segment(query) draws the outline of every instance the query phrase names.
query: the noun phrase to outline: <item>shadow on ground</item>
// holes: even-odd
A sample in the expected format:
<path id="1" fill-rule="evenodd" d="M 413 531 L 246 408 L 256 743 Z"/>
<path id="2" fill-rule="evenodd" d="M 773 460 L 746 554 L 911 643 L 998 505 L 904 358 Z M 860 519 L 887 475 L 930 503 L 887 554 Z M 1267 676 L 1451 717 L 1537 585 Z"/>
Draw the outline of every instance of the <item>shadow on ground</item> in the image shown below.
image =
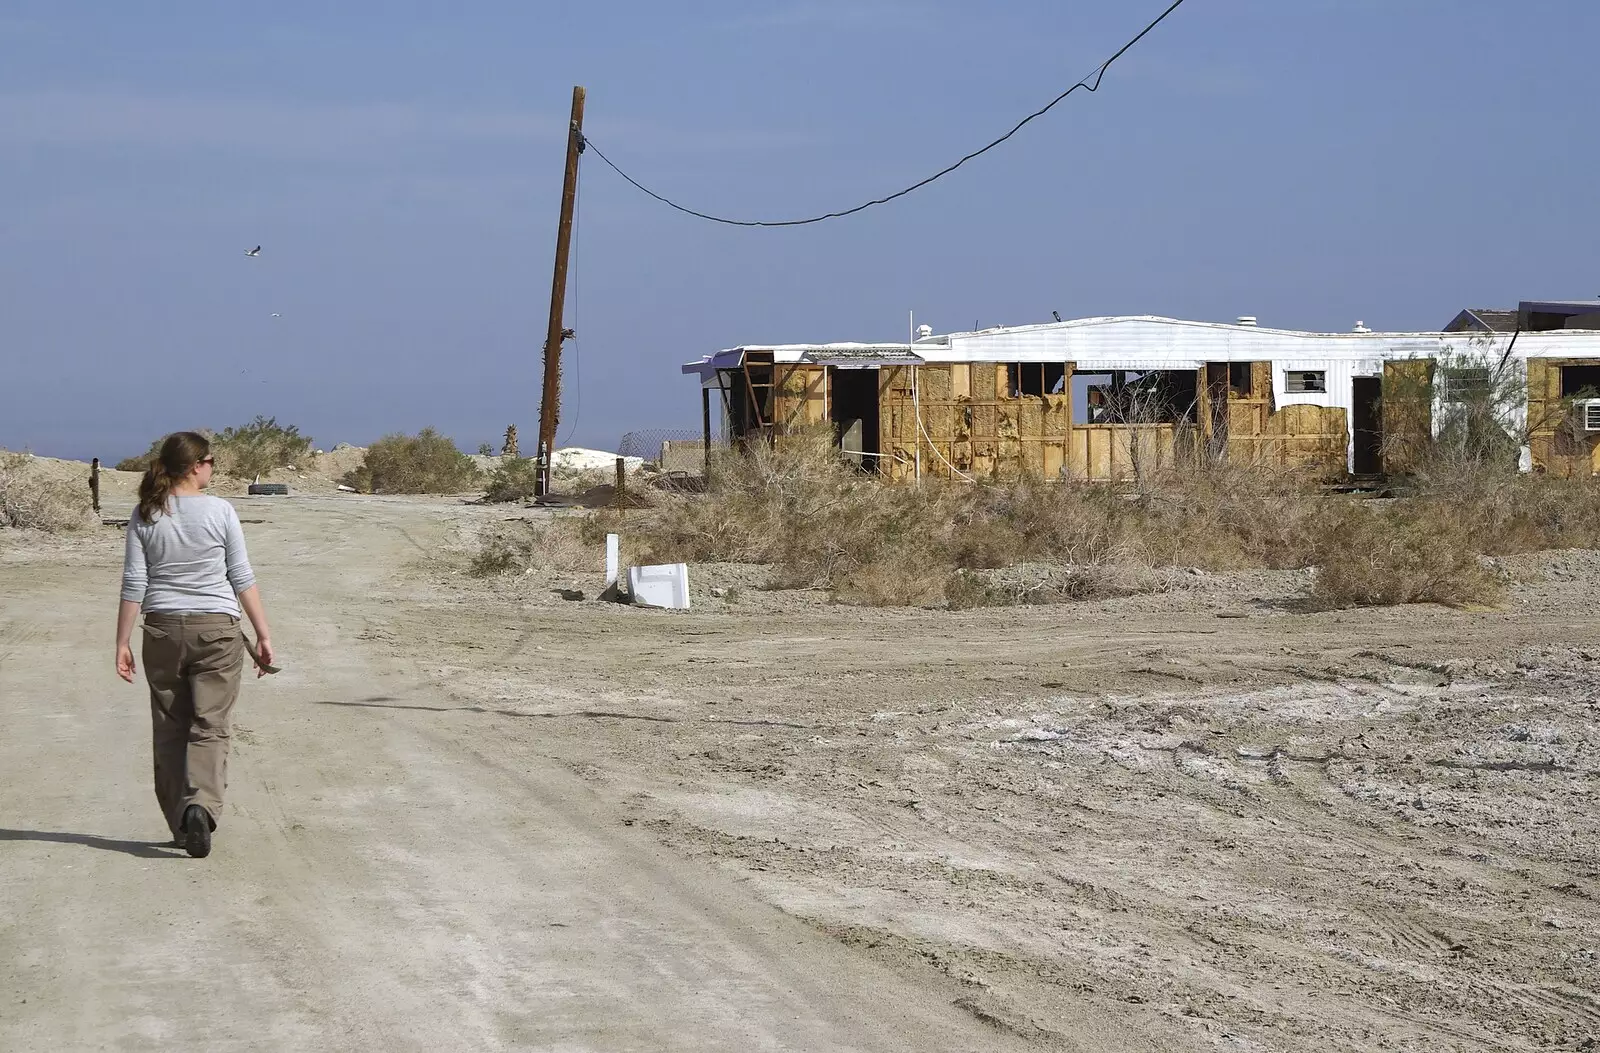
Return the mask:
<path id="1" fill-rule="evenodd" d="M 169 842 L 153 842 L 118 840 L 94 835 L 64 832 L 6 829 L 0 828 L 0 842 L 23 841 L 80 845 L 101 850 L 116 852 L 147 859 L 170 858 L 184 858 L 185 854 Z"/>

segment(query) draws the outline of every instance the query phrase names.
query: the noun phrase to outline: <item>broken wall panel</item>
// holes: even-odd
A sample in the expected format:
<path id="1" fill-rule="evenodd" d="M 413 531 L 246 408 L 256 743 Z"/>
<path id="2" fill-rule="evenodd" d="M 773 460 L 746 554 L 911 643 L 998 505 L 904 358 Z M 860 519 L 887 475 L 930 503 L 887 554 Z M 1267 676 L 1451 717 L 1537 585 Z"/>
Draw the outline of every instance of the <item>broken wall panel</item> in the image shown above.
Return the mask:
<path id="1" fill-rule="evenodd" d="M 1028 477 L 1122 483 L 1153 471 L 1196 466 L 1223 451 L 1231 463 L 1334 475 L 1345 466 L 1350 424 L 1343 408 L 1312 405 L 1274 406 L 1271 362 L 1213 364 L 1183 373 L 1178 382 L 1193 388 L 1193 408 L 1186 421 L 1081 424 L 1075 421 L 1071 394 L 1010 396 L 1007 366 L 988 362 L 877 368 L 879 469 L 890 480 L 961 477 L 1002 481 Z M 781 428 L 787 431 L 828 421 L 828 371 L 820 367 L 780 368 L 774 394 Z M 1071 392 L 1074 367 L 1063 367 L 1063 392 Z"/>
<path id="2" fill-rule="evenodd" d="M 827 394 L 826 390 L 827 376 L 826 368 L 821 366 L 777 366 L 778 379 L 775 400 L 775 423 L 780 434 L 791 433 L 828 422 Z"/>
<path id="3" fill-rule="evenodd" d="M 1272 377 L 1273 363 L 1269 361 L 1230 364 L 1226 419 L 1227 434 L 1224 445 L 1228 462 L 1234 464 L 1255 465 L 1264 464 L 1263 438 L 1268 432 L 1270 419 L 1276 407 Z"/>
<path id="4" fill-rule="evenodd" d="M 1527 425 L 1533 469 L 1563 478 L 1586 478 L 1600 473 L 1600 432 L 1589 431 L 1571 396 L 1586 393 L 1598 361 L 1591 359 L 1529 359 L 1527 363 Z"/>
<path id="5" fill-rule="evenodd" d="M 1307 472 L 1319 475 L 1336 476 L 1345 474 L 1349 442 L 1348 417 L 1345 408 L 1298 404 L 1283 407 L 1268 418 L 1257 465 L 1287 472 Z"/>
<path id="6" fill-rule="evenodd" d="M 1384 363 L 1381 410 L 1382 443 L 1381 455 L 1384 474 L 1397 475 L 1411 471 L 1432 440 L 1433 386 L 1435 363 L 1430 359 L 1390 360 Z"/>

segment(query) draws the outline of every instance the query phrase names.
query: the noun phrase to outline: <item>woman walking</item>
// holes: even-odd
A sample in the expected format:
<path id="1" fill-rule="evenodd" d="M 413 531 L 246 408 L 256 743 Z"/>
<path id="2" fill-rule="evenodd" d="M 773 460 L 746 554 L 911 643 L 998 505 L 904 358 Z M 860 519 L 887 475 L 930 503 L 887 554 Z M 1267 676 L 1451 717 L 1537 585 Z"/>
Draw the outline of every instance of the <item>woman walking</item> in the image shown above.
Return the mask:
<path id="1" fill-rule="evenodd" d="M 195 432 L 168 435 L 139 486 L 139 504 L 128 525 L 117 633 L 116 664 L 118 675 L 132 684 L 136 668 L 130 641 L 140 610 L 144 615 L 142 656 L 151 698 L 155 793 L 174 837 L 194 858 L 208 855 L 223 802 L 232 708 L 237 697 L 247 649 L 239 623 L 242 610 L 256 629 L 259 677 L 273 661 L 270 629 L 248 559 L 239 517 L 230 503 L 202 492 L 210 484 L 215 465 L 209 440 Z"/>

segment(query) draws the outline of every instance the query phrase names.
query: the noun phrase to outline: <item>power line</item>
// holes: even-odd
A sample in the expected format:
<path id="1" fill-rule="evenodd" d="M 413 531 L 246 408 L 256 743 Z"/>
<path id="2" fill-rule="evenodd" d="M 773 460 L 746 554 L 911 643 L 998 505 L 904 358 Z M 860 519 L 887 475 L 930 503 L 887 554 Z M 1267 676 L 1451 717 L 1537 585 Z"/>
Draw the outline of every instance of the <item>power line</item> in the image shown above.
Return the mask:
<path id="1" fill-rule="evenodd" d="M 613 162 L 586 137 L 581 144 L 591 150 L 609 167 L 639 191 L 679 212 L 714 223 L 745 227 L 789 227 L 807 225 L 849 216 L 871 207 L 888 203 L 922 188 L 951 173 L 969 161 L 979 157 L 1007 141 L 1025 126 L 1048 112 L 1077 91 L 1097 92 L 1105 75 L 1111 66 L 1174 13 L 1186 0 L 1176 0 L 1162 14 L 1093 71 L 1038 110 L 1025 117 L 1003 135 L 928 177 L 903 189 L 847 209 L 801 219 L 774 221 L 738 220 L 701 212 L 682 205 L 644 186 Z"/>

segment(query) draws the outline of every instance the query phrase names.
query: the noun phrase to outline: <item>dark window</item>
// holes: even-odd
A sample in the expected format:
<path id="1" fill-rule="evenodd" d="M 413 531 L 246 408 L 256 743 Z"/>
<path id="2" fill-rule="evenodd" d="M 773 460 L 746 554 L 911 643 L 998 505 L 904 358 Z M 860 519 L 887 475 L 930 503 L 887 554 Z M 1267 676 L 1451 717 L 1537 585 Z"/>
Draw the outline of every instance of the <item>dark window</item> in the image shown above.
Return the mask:
<path id="1" fill-rule="evenodd" d="M 1490 370 L 1486 367 L 1445 368 L 1441 373 L 1441 399 L 1445 402 L 1461 402 L 1485 397 L 1490 391 Z"/>
<path id="2" fill-rule="evenodd" d="M 1008 390 L 1011 397 L 1019 397 L 1024 395 L 1039 396 L 1064 393 L 1066 370 L 1065 363 L 1014 363 L 1007 366 Z"/>
<path id="3" fill-rule="evenodd" d="M 1090 424 L 1122 425 L 1168 423 L 1194 424 L 1199 391 L 1197 370 L 1175 370 L 1146 372 L 1118 371 L 1107 374 L 1076 374 L 1075 380 L 1083 394 L 1084 404 L 1083 419 Z"/>
<path id="4" fill-rule="evenodd" d="M 1290 393 L 1322 393 L 1326 391 L 1326 371 L 1317 370 L 1313 371 L 1285 371 L 1285 390 Z"/>
<path id="5" fill-rule="evenodd" d="M 1233 394 L 1240 397 L 1250 397 L 1252 393 L 1253 379 L 1253 364 L 1248 362 L 1229 363 L 1229 386 Z"/>
<path id="6" fill-rule="evenodd" d="M 1564 366 L 1560 368 L 1561 380 L 1561 398 L 1579 397 L 1581 395 L 1600 395 L 1600 365 L 1588 365 L 1584 366 Z"/>

